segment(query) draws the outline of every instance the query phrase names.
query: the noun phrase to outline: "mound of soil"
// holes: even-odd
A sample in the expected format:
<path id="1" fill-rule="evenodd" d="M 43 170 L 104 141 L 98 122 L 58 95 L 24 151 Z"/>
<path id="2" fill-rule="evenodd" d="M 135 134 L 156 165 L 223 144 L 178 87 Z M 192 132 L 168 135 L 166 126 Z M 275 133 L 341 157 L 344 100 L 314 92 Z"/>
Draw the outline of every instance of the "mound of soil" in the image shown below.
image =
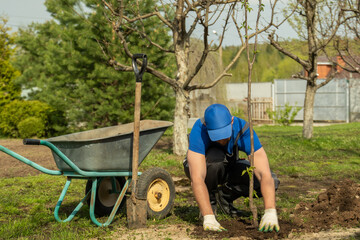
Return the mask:
<path id="1" fill-rule="evenodd" d="M 295 222 L 297 224 L 302 228 L 313 231 L 326 230 L 331 228 L 331 226 L 351 227 L 360 226 L 360 185 L 350 180 L 345 180 L 334 184 L 324 192 L 319 195 L 316 201 L 308 203 L 301 203 L 296 206 L 294 214 Z"/>
<path id="2" fill-rule="evenodd" d="M 196 227 L 193 233 L 197 238 L 206 239 L 221 239 L 225 238 L 248 239 L 282 239 L 287 238 L 297 233 L 316 233 L 325 230 L 331 230 L 332 226 L 344 227 L 345 228 L 360 227 L 360 185 L 350 180 L 345 180 L 333 184 L 324 192 L 320 194 L 314 202 L 302 202 L 298 204 L 294 210 L 290 221 L 285 221 L 279 218 L 279 224 L 281 229 L 279 233 L 274 232 L 266 233 L 262 233 L 251 227 L 250 221 L 246 221 L 239 219 L 233 219 L 220 221 L 221 225 L 227 229 L 227 232 L 213 232 L 203 231 L 201 223 Z"/>
<path id="3" fill-rule="evenodd" d="M 231 220 L 220 221 L 221 225 L 228 231 L 222 232 L 212 232 L 203 230 L 202 224 L 197 225 L 191 235 L 195 237 L 201 239 L 261 239 L 284 239 L 293 231 L 294 227 L 293 223 L 288 222 L 279 220 L 279 224 L 282 229 L 278 232 L 272 231 L 274 232 L 263 233 L 252 227 L 250 222 L 246 222 L 242 220 L 238 219 L 229 219 Z"/>

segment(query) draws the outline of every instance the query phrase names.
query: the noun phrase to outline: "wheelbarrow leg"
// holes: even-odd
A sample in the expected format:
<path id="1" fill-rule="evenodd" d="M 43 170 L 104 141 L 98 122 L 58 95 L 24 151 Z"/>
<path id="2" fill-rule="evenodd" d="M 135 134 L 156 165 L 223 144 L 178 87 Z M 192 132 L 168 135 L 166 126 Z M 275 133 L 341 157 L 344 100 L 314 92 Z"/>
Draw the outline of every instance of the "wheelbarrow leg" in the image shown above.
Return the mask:
<path id="1" fill-rule="evenodd" d="M 59 210 L 64 199 L 67 191 L 71 183 L 72 178 L 68 177 L 64 187 L 57 203 L 54 212 L 54 216 L 57 222 L 66 222 L 71 221 L 84 204 L 84 203 L 87 199 L 89 197 L 89 193 L 86 194 L 86 195 L 80 202 L 70 215 L 69 217 L 64 220 L 60 219 L 59 214 Z"/>
<path id="2" fill-rule="evenodd" d="M 93 222 L 94 223 L 98 226 L 104 227 L 107 226 L 113 221 L 114 217 L 115 216 L 122 201 L 127 190 L 130 182 L 131 181 L 130 178 L 126 181 L 111 212 L 110 215 L 105 223 L 101 223 L 96 219 L 94 211 L 95 207 L 95 203 L 97 186 L 97 178 L 93 178 L 92 181 L 91 197 L 90 202 L 90 217 Z"/>

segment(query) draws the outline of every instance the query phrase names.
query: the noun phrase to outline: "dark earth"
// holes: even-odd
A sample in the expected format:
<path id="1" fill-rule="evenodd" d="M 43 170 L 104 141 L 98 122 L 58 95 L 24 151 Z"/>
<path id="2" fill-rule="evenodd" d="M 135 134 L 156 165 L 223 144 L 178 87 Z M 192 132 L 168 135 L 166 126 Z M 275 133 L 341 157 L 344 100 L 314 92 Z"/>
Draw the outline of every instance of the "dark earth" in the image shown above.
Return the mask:
<path id="1" fill-rule="evenodd" d="M 286 238 L 291 234 L 317 232 L 329 230 L 334 226 L 346 228 L 360 227 L 360 185 L 350 180 L 345 180 L 333 184 L 324 192 L 320 193 L 316 200 L 311 202 L 302 202 L 296 206 L 291 215 L 291 219 L 288 221 L 280 219 L 279 222 L 281 229 L 279 233 L 274 232 L 261 234 L 255 229 L 251 227 L 252 223 L 234 219 L 221 222 L 222 226 L 226 228 L 229 232 L 213 233 L 204 232 L 199 225 L 195 230 L 195 235 L 200 238 L 209 237 L 217 239 L 229 238 L 244 235 L 253 239 L 282 239 Z M 360 239 L 359 234 L 355 239 Z M 283 210 L 277 209 L 280 213 Z"/>
<path id="2" fill-rule="evenodd" d="M 284 194 L 291 197 L 303 199 L 294 209 L 289 209 L 283 208 L 278 210 L 279 216 L 283 212 L 289 213 L 289 219 L 279 219 L 281 230 L 279 233 L 274 232 L 259 234 L 258 230 L 254 228 L 248 220 L 240 219 L 228 219 L 220 221 L 221 225 L 227 229 L 227 232 L 204 232 L 200 223 L 196 226 L 190 235 L 195 238 L 204 239 L 220 239 L 233 238 L 241 236 L 252 239 L 283 239 L 298 233 L 315 233 L 326 230 L 330 230 L 334 227 L 351 228 L 360 227 L 360 184 L 357 184 L 351 180 L 344 180 L 336 182 L 334 180 L 324 179 L 320 182 L 309 179 L 293 178 L 286 176 L 278 176 L 281 182 L 280 186 L 277 192 L 277 198 L 279 198 Z M 51 152 L 48 148 L 41 146 L 37 146 L 35 151 L 35 146 L 24 146 L 21 140 L 0 140 L 1 145 L 49 169 L 57 170 L 56 166 L 53 160 Z M 0 178 L 5 178 L 36 175 L 40 172 L 9 156 L 0 152 Z M 190 186 L 189 180 L 185 178 L 175 181 L 176 187 L 181 188 Z M 156 147 L 163 147 L 161 140 Z M 190 197 L 189 202 L 193 205 L 194 199 Z M 352 238 L 360 239 L 360 235 L 358 234 Z M 316 200 L 313 200 L 313 196 L 317 196 Z"/>

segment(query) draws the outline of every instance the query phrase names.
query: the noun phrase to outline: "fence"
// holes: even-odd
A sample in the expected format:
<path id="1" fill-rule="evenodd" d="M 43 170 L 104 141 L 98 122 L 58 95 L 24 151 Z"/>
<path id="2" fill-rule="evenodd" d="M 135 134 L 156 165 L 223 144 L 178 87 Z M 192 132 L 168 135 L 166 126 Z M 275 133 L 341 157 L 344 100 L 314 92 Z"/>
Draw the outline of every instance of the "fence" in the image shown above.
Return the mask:
<path id="1" fill-rule="evenodd" d="M 257 121 L 273 122 L 272 121 L 267 112 L 268 110 L 272 110 L 273 108 L 273 103 L 272 98 L 254 98 L 252 101 L 252 120 Z"/>
<path id="2" fill-rule="evenodd" d="M 314 111 L 314 121 L 340 121 L 347 122 L 360 121 L 360 79 L 352 79 L 349 81 L 345 79 L 334 79 L 326 85 L 318 89 L 315 96 Z M 266 112 L 267 108 L 274 110 L 284 107 L 287 102 L 291 106 L 298 106 L 303 107 L 305 97 L 306 85 L 306 81 L 297 79 L 276 79 L 273 84 L 269 82 L 265 83 L 252 83 L 252 90 L 253 103 L 252 116 L 254 121 L 264 121 L 271 122 Z M 241 109 L 247 116 L 247 83 L 229 83 L 225 85 L 226 98 L 224 104 L 228 106 L 233 113 Z M 197 93 L 197 99 L 194 94 L 191 101 L 193 105 L 191 107 L 193 110 L 190 117 L 196 118 L 202 116 L 204 111 L 207 106 L 218 101 L 216 94 L 208 90 L 209 91 L 202 91 Z M 295 120 L 303 120 L 303 109 L 298 112 Z"/>
<path id="3" fill-rule="evenodd" d="M 350 108 L 349 112 L 350 116 L 350 120 L 351 122 L 360 121 L 360 79 L 350 79 L 349 83 L 350 93 Z"/>
<path id="4" fill-rule="evenodd" d="M 314 103 L 314 121 L 342 121 L 349 122 L 349 89 L 347 79 L 335 79 L 317 90 Z M 306 85 L 306 81 L 297 79 L 276 79 L 274 82 L 274 95 L 275 109 L 279 109 L 284 107 L 287 102 L 291 106 L 303 106 L 305 97 Z M 296 116 L 294 120 L 303 120 L 303 109 L 301 109 Z M 323 80 L 319 80 L 319 83 Z"/>
<path id="5" fill-rule="evenodd" d="M 252 94 L 252 120 L 258 122 L 272 122 L 267 113 L 267 109 L 273 110 L 272 83 L 268 82 L 263 83 L 253 83 L 251 88 Z M 226 84 L 227 96 L 227 105 L 232 109 L 240 109 L 243 111 L 247 112 L 248 83 L 230 83 Z"/>

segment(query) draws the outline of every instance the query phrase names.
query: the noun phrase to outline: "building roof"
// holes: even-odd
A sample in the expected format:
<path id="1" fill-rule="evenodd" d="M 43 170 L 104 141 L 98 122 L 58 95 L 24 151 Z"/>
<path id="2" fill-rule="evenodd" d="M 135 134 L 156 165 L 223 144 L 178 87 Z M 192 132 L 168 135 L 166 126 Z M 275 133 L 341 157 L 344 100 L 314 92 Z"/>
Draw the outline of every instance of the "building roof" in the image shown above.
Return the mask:
<path id="1" fill-rule="evenodd" d="M 332 62 L 336 62 L 340 65 L 346 68 L 352 68 L 345 62 L 349 62 L 349 63 L 357 68 L 358 68 L 358 72 L 351 72 L 347 71 L 339 66 L 337 67 L 338 71 L 338 72 L 335 76 L 335 78 L 342 79 L 356 79 L 360 78 L 360 72 L 359 74 L 360 69 L 360 65 L 356 63 L 360 63 L 360 56 L 355 56 L 355 62 L 351 57 L 347 56 L 344 56 L 345 61 L 339 56 L 335 56 L 330 58 L 330 60 L 325 56 L 320 56 L 317 58 L 318 64 L 318 68 L 324 68 L 322 67 L 325 66 L 331 66 Z"/>

